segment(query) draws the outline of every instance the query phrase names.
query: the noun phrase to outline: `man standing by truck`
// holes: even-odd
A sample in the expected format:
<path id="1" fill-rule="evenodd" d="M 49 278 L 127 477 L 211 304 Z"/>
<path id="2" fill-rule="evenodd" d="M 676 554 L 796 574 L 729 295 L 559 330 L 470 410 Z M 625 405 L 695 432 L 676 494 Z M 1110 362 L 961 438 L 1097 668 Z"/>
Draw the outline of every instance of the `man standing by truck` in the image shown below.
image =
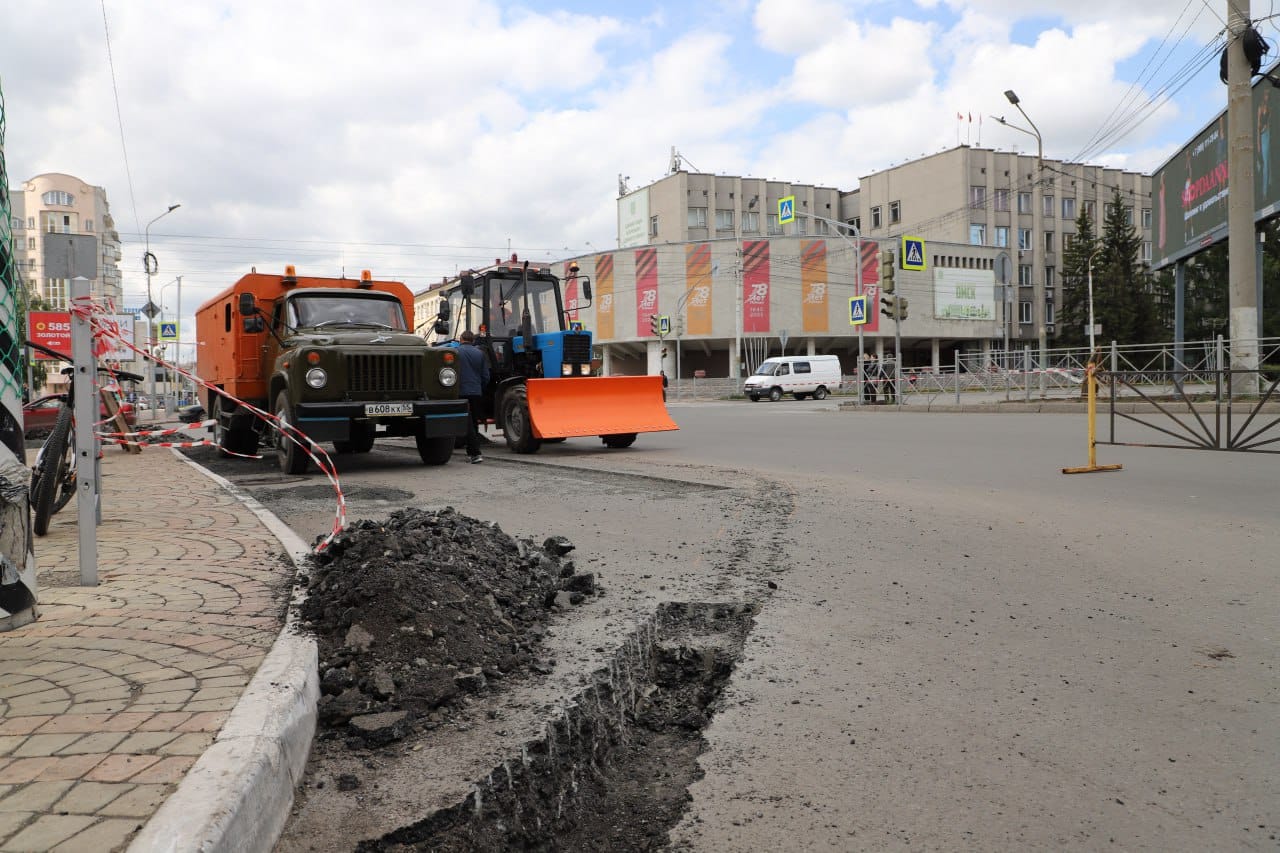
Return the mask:
<path id="1" fill-rule="evenodd" d="M 478 424 L 482 408 L 484 386 L 489 382 L 489 369 L 485 353 L 474 344 L 475 337 L 471 330 L 461 332 L 458 353 L 459 396 L 468 401 L 469 413 L 466 452 L 470 463 L 479 463 L 483 461 L 479 446 L 479 437 Z"/>

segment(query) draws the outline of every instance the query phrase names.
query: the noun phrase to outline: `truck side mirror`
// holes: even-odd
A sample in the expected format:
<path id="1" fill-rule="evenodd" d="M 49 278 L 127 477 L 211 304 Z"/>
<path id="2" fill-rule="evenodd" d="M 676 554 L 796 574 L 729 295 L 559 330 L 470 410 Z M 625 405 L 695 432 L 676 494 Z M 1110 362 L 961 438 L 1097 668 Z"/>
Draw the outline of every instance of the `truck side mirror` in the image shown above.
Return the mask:
<path id="1" fill-rule="evenodd" d="M 468 273 L 461 275 L 460 282 L 460 287 L 463 298 L 470 299 L 474 292 L 474 276 Z"/>
<path id="2" fill-rule="evenodd" d="M 581 277 L 579 280 L 581 291 L 584 299 L 590 302 L 592 298 L 592 293 L 591 284 L 589 278 Z"/>
<path id="3" fill-rule="evenodd" d="M 255 298 L 253 294 L 249 292 L 244 292 L 239 295 L 239 301 L 238 306 L 239 312 L 242 316 L 249 317 L 257 313 L 257 308 Z"/>
<path id="4" fill-rule="evenodd" d="M 451 309 L 449 303 L 442 299 L 437 315 L 438 321 L 447 324 L 451 317 Z"/>
<path id="5" fill-rule="evenodd" d="M 264 318 L 260 315 L 256 314 L 252 316 L 246 316 L 242 319 L 243 329 L 246 334 L 254 334 L 264 332 L 266 327 Z"/>
<path id="6" fill-rule="evenodd" d="M 450 336 L 450 328 L 447 319 L 438 319 L 433 326 L 433 330 L 436 334 L 446 338 Z"/>

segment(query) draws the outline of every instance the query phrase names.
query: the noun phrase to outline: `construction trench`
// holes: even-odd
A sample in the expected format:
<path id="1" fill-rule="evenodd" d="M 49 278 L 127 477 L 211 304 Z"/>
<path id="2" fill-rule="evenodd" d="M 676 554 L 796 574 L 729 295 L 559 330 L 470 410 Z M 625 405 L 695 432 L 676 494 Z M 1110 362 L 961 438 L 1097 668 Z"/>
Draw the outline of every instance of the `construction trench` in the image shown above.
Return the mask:
<path id="1" fill-rule="evenodd" d="M 790 511 L 791 494 L 762 482 L 739 489 L 605 471 L 573 471 L 573 479 L 612 494 L 670 492 L 717 507 L 733 504 L 732 523 L 716 549 L 681 559 L 702 563 L 696 583 L 684 588 L 661 584 L 651 605 L 636 607 L 598 573 L 603 563 L 561 535 L 514 539 L 495 524 L 449 509 L 393 509 L 385 519 L 351 522 L 329 551 L 298 575 L 307 595 L 299 613 L 303 628 L 318 640 L 321 693 L 318 728 L 306 773 L 296 789 L 293 813 L 276 848 L 281 851 L 344 850 L 662 850 L 690 805 L 689 786 L 703 776 L 698 759 L 707 746 L 704 736 L 762 605 L 782 570 L 779 525 Z M 256 496 L 284 518 L 296 512 L 298 500 L 322 501 L 325 486 L 241 470 Z M 382 497 L 390 507 L 412 505 L 401 490 L 352 484 L 349 488 L 366 505 Z M 567 471 L 539 466 L 528 474 L 555 480 Z"/>

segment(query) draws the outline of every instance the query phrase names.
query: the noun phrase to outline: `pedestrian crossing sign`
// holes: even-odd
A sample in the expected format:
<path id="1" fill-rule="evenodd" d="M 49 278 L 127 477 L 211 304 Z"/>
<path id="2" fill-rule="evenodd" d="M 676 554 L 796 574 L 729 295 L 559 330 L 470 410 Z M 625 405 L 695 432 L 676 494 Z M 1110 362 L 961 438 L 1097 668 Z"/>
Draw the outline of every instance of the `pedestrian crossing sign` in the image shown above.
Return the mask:
<path id="1" fill-rule="evenodd" d="M 903 236 L 900 256 L 902 270 L 922 271 L 926 269 L 926 261 L 925 244 L 922 238 L 907 236 Z"/>
<path id="2" fill-rule="evenodd" d="M 868 321 L 866 306 L 866 296 L 857 296 L 849 298 L 849 321 L 851 326 L 858 326 L 865 325 Z"/>
<path id="3" fill-rule="evenodd" d="M 160 324 L 159 339 L 167 341 L 174 341 L 178 340 L 178 324 L 175 322 L 165 322 Z"/>
<path id="4" fill-rule="evenodd" d="M 778 204 L 780 224 L 787 224 L 795 221 L 795 195 L 780 198 Z"/>

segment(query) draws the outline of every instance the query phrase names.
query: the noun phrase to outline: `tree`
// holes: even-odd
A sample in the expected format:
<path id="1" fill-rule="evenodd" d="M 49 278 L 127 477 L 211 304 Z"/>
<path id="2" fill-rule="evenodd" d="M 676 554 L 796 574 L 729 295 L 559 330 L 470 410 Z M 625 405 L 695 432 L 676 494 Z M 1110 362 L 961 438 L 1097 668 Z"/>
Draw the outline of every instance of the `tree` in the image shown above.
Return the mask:
<path id="1" fill-rule="evenodd" d="M 1073 347 L 1086 346 L 1088 341 L 1087 327 L 1088 321 L 1088 273 L 1089 259 L 1097 248 L 1097 241 L 1094 231 L 1094 225 L 1086 210 L 1082 209 L 1075 223 L 1076 231 L 1072 244 L 1064 253 L 1062 273 L 1062 295 L 1057 317 L 1057 330 L 1056 341 L 1060 346 Z"/>
<path id="2" fill-rule="evenodd" d="M 20 287 L 19 292 L 23 295 L 19 302 L 18 323 L 19 340 L 24 342 L 28 339 L 27 322 L 29 312 L 55 310 L 54 306 L 34 291 Z M 48 376 L 48 361 L 35 358 L 34 353 L 28 351 L 26 356 L 29 361 L 31 377 L 31 387 L 25 389 L 25 395 L 28 399 L 35 397 L 35 390 L 44 386 Z"/>
<path id="3" fill-rule="evenodd" d="M 1133 208 L 1126 210 L 1120 190 L 1116 187 L 1106 208 L 1101 242 L 1102 248 L 1094 262 L 1094 292 L 1095 320 L 1103 326 L 1107 338 L 1124 344 L 1151 343 L 1167 340 L 1171 337 L 1161 318 L 1168 313 L 1164 305 L 1157 306 L 1157 287 L 1146 265 L 1138 260 L 1142 242 L 1129 219 Z"/>

